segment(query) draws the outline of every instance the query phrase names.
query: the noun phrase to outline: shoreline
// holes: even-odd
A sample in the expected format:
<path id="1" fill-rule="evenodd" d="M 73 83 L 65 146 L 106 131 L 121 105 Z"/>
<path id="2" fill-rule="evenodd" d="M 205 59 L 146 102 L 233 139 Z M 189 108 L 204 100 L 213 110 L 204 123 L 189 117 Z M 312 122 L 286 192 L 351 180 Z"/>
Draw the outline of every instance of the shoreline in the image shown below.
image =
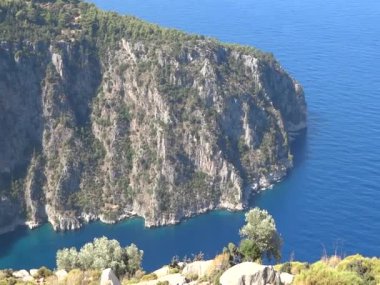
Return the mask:
<path id="1" fill-rule="evenodd" d="M 106 220 L 101 217 L 97 216 L 93 216 L 89 219 L 86 219 L 82 216 L 77 217 L 81 222 L 79 227 L 71 229 L 59 230 L 61 229 L 55 229 L 54 225 L 49 221 L 47 220 L 41 223 L 31 223 L 30 221 L 20 220 L 16 221 L 10 225 L 0 228 L 0 239 L 3 235 L 11 233 L 15 231 L 20 227 L 24 227 L 32 231 L 46 225 L 50 225 L 52 229 L 55 233 L 60 233 L 78 231 L 82 229 L 88 225 L 94 223 L 98 223 L 106 225 L 115 225 L 120 223 L 129 222 L 135 220 L 141 220 L 145 229 L 154 229 L 164 227 L 169 227 L 176 226 L 199 216 L 200 216 L 212 213 L 221 212 L 234 213 L 247 211 L 249 208 L 249 203 L 241 208 L 233 207 L 235 208 L 219 206 L 203 209 L 197 212 L 184 215 L 181 219 L 177 220 L 171 220 L 164 223 L 156 224 L 147 224 L 145 218 L 136 214 L 132 214 L 128 216 L 124 214 L 120 216 L 117 220 L 113 221 Z M 262 189 L 258 189 L 252 194 L 252 198 L 253 197 L 273 188 L 275 184 L 272 184 L 267 187 Z"/>
<path id="2" fill-rule="evenodd" d="M 243 212 L 249 209 L 250 201 L 253 197 L 273 188 L 276 185 L 282 182 L 289 174 L 292 170 L 294 166 L 292 161 L 292 166 L 276 173 L 272 173 L 259 181 L 248 186 L 246 193 L 247 196 L 241 204 L 231 205 L 233 204 L 226 204 L 222 201 L 217 205 L 212 205 L 199 209 L 195 212 L 189 211 L 180 218 L 166 219 L 163 217 L 160 222 L 155 223 L 151 223 L 144 217 L 139 215 L 135 212 L 126 212 L 121 215 L 115 220 L 107 220 L 101 215 L 96 215 L 87 213 L 83 213 L 75 218 L 77 222 L 76 226 L 71 228 L 60 229 L 57 225 L 49 220 L 39 223 L 21 219 L 16 220 L 11 224 L 4 227 L 0 227 L 0 237 L 5 234 L 13 232 L 19 227 L 26 227 L 31 231 L 47 224 L 51 224 L 50 225 L 56 233 L 61 232 L 76 231 L 82 229 L 87 225 L 94 222 L 111 225 L 135 219 L 142 219 L 145 228 L 152 229 L 162 227 L 175 226 L 195 217 L 209 213 L 218 211 L 235 212 Z M 296 140 L 307 131 L 307 128 L 303 128 L 296 132 Z"/>
<path id="3" fill-rule="evenodd" d="M 134 220 L 141 220 L 145 229 L 152 229 L 176 226 L 193 218 L 203 215 L 209 214 L 213 212 L 226 212 L 231 213 L 244 212 L 249 208 L 244 208 L 240 210 L 217 207 L 218 208 L 211 209 L 193 214 L 189 216 L 186 216 L 179 220 L 172 223 L 169 222 L 164 224 L 156 225 L 146 225 L 145 218 L 140 216 L 136 215 L 129 216 L 115 221 L 105 221 L 100 218 L 95 218 L 88 221 L 83 221 L 78 228 L 72 229 L 60 230 L 56 230 L 51 222 L 47 221 L 43 222 L 39 224 L 33 224 L 33 227 L 29 226 L 28 221 L 21 220 L 5 227 L 0 228 L 0 238 L 4 235 L 14 232 L 21 227 L 26 228 L 31 231 L 35 230 L 46 225 L 50 225 L 50 226 L 55 233 L 61 233 L 78 231 L 93 223 L 99 223 L 105 225 L 114 225 L 127 222 L 130 222 Z"/>

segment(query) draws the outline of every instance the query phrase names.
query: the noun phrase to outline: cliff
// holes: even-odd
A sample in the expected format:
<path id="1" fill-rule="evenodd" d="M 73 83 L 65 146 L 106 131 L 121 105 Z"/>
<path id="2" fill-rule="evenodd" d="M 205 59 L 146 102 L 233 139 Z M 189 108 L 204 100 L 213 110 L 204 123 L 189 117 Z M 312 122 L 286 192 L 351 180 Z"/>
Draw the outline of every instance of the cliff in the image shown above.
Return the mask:
<path id="1" fill-rule="evenodd" d="M 184 218 L 216 208 L 236 210 L 243 209 L 252 193 L 280 180 L 292 166 L 290 140 L 299 131 L 306 127 L 306 107 L 302 87 L 287 74 L 272 56 L 252 48 L 223 44 L 215 40 L 158 27 L 133 18 L 102 11 L 81 1 L 16 1 L 0 0 L 0 228 L 8 231 L 14 224 L 27 223 L 31 228 L 48 221 L 58 230 L 76 229 L 86 222 L 96 219 L 111 223 L 133 215 L 143 216 L 148 227 L 175 223 Z"/>

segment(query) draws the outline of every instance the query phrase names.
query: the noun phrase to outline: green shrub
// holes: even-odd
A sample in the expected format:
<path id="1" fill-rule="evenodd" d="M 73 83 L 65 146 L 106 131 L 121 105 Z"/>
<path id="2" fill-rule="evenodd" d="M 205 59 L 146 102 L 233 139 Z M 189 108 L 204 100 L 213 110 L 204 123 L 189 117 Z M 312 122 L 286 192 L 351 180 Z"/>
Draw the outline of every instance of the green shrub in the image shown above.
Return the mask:
<path id="1" fill-rule="evenodd" d="M 261 260 L 262 253 L 257 245 L 253 240 L 245 239 L 243 240 L 242 240 L 238 249 L 242 256 L 244 261 L 249 261 L 253 262 L 254 261 Z"/>
<path id="2" fill-rule="evenodd" d="M 285 272 L 290 274 L 291 272 L 292 266 L 290 262 L 285 262 L 287 263 L 282 264 L 280 268 L 279 269 L 280 272 Z"/>
<path id="3" fill-rule="evenodd" d="M 212 283 L 210 284 L 216 285 L 220 285 L 220 278 L 224 272 L 220 271 L 221 272 L 216 272 L 211 276 L 210 280 Z"/>
<path id="4" fill-rule="evenodd" d="M 180 272 L 180 269 L 178 268 L 171 268 L 170 266 L 169 270 L 169 274 L 175 274 Z"/>
<path id="5" fill-rule="evenodd" d="M 42 268 L 38 269 L 36 278 L 46 278 L 54 274 L 53 273 L 50 269 L 49 269 L 45 267 L 40 267 Z"/>
<path id="6" fill-rule="evenodd" d="M 298 274 L 304 270 L 309 269 L 310 265 L 308 263 L 296 262 L 291 262 L 291 274 L 296 275 L 294 274 Z"/>
<path id="7" fill-rule="evenodd" d="M 17 283 L 16 279 L 12 278 L 8 278 L 10 279 L 0 280 L 0 285 L 15 285 Z"/>
<path id="8" fill-rule="evenodd" d="M 147 274 L 143 276 L 142 275 L 141 281 L 145 281 L 156 280 L 158 278 L 156 274 L 154 273 L 149 273 L 151 274 Z"/>
<path id="9" fill-rule="evenodd" d="M 135 284 L 140 282 L 140 278 L 136 278 L 134 277 L 130 279 L 127 278 L 123 279 L 121 283 L 123 284 L 121 285 L 126 285 Z"/>
<path id="10" fill-rule="evenodd" d="M 365 284 L 371 285 L 375 285 L 380 283 L 380 259 L 376 258 L 366 258 L 360 255 L 355 255 L 344 258 L 337 266 L 337 270 L 342 271 L 349 271 L 354 272 L 360 276 L 364 280 Z"/>
<path id="11" fill-rule="evenodd" d="M 298 276 L 297 274 L 294 281 L 294 285 L 366 285 L 363 281 L 356 273 L 347 271 L 339 271 L 336 269 L 329 266 L 322 262 L 317 262 L 310 267 L 310 269 L 302 271 Z"/>
<path id="12" fill-rule="evenodd" d="M 193 281 L 198 280 L 199 277 L 198 274 L 192 273 L 190 273 L 186 275 L 185 278 L 187 281 L 188 282 L 189 282 Z"/>
<path id="13" fill-rule="evenodd" d="M 84 279 L 84 275 L 82 271 L 78 269 L 74 269 L 69 271 L 67 276 L 66 277 L 66 284 L 79 285 L 81 284 L 83 279 Z"/>
<path id="14" fill-rule="evenodd" d="M 300 274 L 303 270 L 307 270 L 310 266 L 308 263 L 296 262 L 285 262 L 287 263 L 275 265 L 275 270 L 288 273 L 295 275 Z"/>

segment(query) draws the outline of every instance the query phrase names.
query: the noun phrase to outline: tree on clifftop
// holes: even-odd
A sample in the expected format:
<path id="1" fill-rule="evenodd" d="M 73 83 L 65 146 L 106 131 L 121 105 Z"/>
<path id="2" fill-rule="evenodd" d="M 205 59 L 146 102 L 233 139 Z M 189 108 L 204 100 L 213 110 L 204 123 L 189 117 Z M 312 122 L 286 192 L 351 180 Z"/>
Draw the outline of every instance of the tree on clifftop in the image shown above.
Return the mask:
<path id="1" fill-rule="evenodd" d="M 245 257 L 248 261 L 252 252 L 256 257 L 259 251 L 260 257 L 264 256 L 270 259 L 275 258 L 273 259 L 279 260 L 281 257 L 281 252 L 282 240 L 280 236 L 277 231 L 274 219 L 266 210 L 261 210 L 258 208 L 254 208 L 249 211 L 245 216 L 246 224 L 242 227 L 240 231 L 240 235 L 245 238 L 241 243 L 240 251 Z"/>

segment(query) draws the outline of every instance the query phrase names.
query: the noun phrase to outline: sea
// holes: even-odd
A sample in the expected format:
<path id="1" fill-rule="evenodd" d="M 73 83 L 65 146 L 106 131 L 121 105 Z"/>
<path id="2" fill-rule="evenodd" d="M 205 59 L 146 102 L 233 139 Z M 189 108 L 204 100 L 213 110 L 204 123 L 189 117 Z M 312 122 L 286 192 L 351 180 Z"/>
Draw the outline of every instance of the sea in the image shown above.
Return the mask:
<path id="1" fill-rule="evenodd" d="M 274 217 L 283 240 L 282 260 L 316 261 L 325 255 L 337 254 L 344 256 L 358 253 L 368 256 L 380 256 L 380 0 L 374 0 L 201 0 L 91 0 L 100 8 L 134 16 L 163 26 L 216 38 L 222 41 L 253 46 L 268 52 L 272 52 L 286 70 L 304 86 L 308 108 L 308 131 L 293 145 L 295 167 L 282 182 L 255 197 L 250 206 L 267 209 Z M 134 243 L 144 251 L 143 268 L 149 272 L 167 263 L 177 254 L 181 259 L 203 251 L 205 258 L 211 258 L 220 252 L 228 242 L 239 242 L 239 229 L 244 223 L 244 212 L 214 211 L 185 221 L 178 225 L 146 230 L 142 219 L 137 218 L 111 225 L 94 222 L 77 231 L 56 233 L 48 224 L 34 230 L 20 228 L 13 232 L 0 236 L 0 268 L 37 268 L 43 265 L 54 268 L 56 250 L 65 247 L 79 247 L 97 237 L 105 236 L 119 240 L 123 246 Z"/>

